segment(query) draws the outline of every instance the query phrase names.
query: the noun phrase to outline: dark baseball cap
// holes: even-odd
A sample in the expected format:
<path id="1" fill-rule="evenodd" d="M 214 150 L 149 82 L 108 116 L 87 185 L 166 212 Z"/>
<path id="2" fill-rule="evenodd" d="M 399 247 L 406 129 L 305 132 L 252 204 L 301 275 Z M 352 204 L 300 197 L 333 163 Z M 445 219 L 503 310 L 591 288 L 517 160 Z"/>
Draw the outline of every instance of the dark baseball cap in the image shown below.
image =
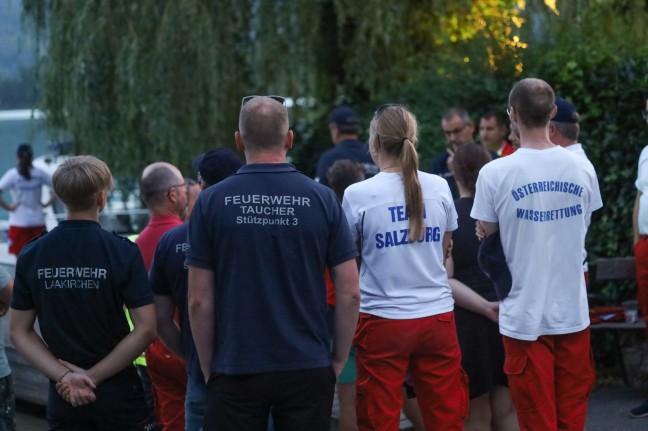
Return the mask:
<path id="1" fill-rule="evenodd" d="M 243 164 L 237 154 L 231 150 L 226 148 L 216 148 L 200 155 L 195 158 L 192 163 L 193 168 L 199 171 L 200 175 L 205 182 L 210 185 L 216 184 L 226 178 L 236 173 Z"/>
<path id="2" fill-rule="evenodd" d="M 486 274 L 493 284 L 498 298 L 502 300 L 508 296 L 512 286 L 512 277 L 504 253 L 501 241 L 499 230 L 482 240 L 478 252 L 478 263 L 482 271 Z"/>
<path id="3" fill-rule="evenodd" d="M 334 108 L 329 115 L 329 124 L 335 124 L 341 131 L 349 133 L 356 133 L 359 129 L 359 118 L 355 110 L 354 111 L 351 107 L 342 105 Z"/>
<path id="4" fill-rule="evenodd" d="M 578 123 L 579 116 L 573 104 L 561 97 L 557 96 L 555 99 L 555 103 L 557 107 L 557 111 L 555 115 L 551 120 L 555 122 L 570 123 Z"/>

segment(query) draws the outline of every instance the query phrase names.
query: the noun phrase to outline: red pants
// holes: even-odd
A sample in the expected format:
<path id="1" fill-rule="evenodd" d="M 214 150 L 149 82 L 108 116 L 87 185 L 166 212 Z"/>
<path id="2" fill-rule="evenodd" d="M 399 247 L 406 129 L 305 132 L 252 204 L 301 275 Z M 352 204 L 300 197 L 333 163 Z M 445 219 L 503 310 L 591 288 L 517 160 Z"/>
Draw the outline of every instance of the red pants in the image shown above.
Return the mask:
<path id="1" fill-rule="evenodd" d="M 184 362 L 164 346 L 160 339 L 156 338 L 146 351 L 147 371 L 152 381 L 152 390 L 155 401 L 155 414 L 157 422 L 161 425 L 163 431 L 184 431 L 185 427 L 184 406 L 187 382 L 187 377 Z"/>
<path id="2" fill-rule="evenodd" d="M 460 366 L 461 357 L 457 339 L 453 311 L 438 315 L 417 319 L 403 320 L 387 319 L 365 314 L 361 315 L 354 342 L 357 362 L 356 405 L 359 429 L 369 431 L 398 431 L 405 376 L 409 370 L 426 428 L 430 430 L 463 430 L 463 424 L 468 408 L 468 394 L 467 377 Z"/>
<path id="3" fill-rule="evenodd" d="M 646 334 L 646 340 L 648 343 L 648 237 L 642 235 L 635 246 L 635 254 L 636 274 L 638 291 L 637 292 L 637 298 L 640 312 L 647 325 Z"/>
<path id="4" fill-rule="evenodd" d="M 521 430 L 536 430 L 541 431 L 564 430 L 582 431 L 585 425 L 587 400 L 595 382 L 595 371 L 591 353 L 589 327 L 583 331 L 571 334 L 542 336 L 535 341 L 523 341 L 503 336 L 506 355 L 504 370 L 508 376 L 511 395 L 517 411 L 518 420 Z"/>
<path id="5" fill-rule="evenodd" d="M 26 243 L 32 239 L 38 237 L 46 228 L 46 226 L 41 226 L 24 227 L 10 226 L 8 233 L 9 242 L 9 246 L 8 250 L 11 254 L 18 255 Z"/>

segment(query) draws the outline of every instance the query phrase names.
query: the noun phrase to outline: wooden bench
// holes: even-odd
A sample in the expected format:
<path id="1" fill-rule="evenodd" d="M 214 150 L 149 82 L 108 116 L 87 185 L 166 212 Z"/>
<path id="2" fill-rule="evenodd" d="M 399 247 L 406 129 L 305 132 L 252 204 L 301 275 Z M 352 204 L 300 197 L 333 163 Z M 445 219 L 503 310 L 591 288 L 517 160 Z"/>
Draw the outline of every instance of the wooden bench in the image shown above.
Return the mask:
<path id="1" fill-rule="evenodd" d="M 615 359 L 620 369 L 624 383 L 628 384 L 628 375 L 623 355 L 622 348 L 621 334 L 624 333 L 630 334 L 637 331 L 645 331 L 645 322 L 642 317 L 635 322 L 608 322 L 592 324 L 590 328 L 592 333 L 602 333 L 607 332 L 611 333 Z M 634 257 L 601 258 L 597 260 L 595 282 L 599 283 L 619 281 L 636 280 L 636 270 Z M 614 295 L 618 298 L 619 294 L 617 290 Z"/>

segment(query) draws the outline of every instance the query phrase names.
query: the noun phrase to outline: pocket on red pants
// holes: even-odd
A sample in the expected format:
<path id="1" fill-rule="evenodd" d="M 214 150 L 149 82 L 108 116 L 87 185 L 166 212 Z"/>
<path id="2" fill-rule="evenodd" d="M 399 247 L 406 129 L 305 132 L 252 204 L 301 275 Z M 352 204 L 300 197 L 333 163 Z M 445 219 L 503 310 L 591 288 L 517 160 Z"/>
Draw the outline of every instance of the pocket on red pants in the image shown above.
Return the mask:
<path id="1" fill-rule="evenodd" d="M 537 400 L 531 395 L 535 393 L 533 382 L 528 380 L 528 375 L 525 379 L 525 371 L 527 367 L 527 356 L 521 355 L 506 355 L 504 366 L 504 372 L 508 375 L 509 385 L 516 410 L 520 413 L 529 412 L 538 410 Z"/>

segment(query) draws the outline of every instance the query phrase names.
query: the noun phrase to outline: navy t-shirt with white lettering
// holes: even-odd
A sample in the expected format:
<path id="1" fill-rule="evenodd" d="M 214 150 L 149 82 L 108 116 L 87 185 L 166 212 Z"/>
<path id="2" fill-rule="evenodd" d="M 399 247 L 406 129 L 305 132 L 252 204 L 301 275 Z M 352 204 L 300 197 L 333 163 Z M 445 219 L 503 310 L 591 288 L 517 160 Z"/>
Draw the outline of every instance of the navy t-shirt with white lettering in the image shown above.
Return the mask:
<path id="1" fill-rule="evenodd" d="M 85 368 L 92 366 L 108 355 L 123 338 L 130 332 L 123 308 L 136 308 L 154 303 L 144 264 L 138 247 L 128 240 L 103 230 L 97 222 L 86 220 L 65 220 L 50 232 L 27 244 L 17 259 L 14 289 L 11 307 L 17 310 L 36 310 L 42 336 L 51 351 L 55 356 Z"/>
<path id="2" fill-rule="evenodd" d="M 340 205 L 332 190 L 306 177 L 289 164 L 250 164 L 241 168 L 237 174 L 202 192 L 194 208 L 189 226 L 190 247 L 187 251 L 188 265 L 215 271 L 216 337 L 212 371 L 227 374 L 241 374 L 316 368 L 330 365 L 329 335 L 326 316 L 326 290 L 324 276 L 325 266 L 333 267 L 356 257 L 357 251 Z"/>
<path id="3" fill-rule="evenodd" d="M 197 378 L 204 381 L 198 360 L 196 349 L 191 332 L 188 315 L 187 302 L 187 286 L 188 272 L 185 264 L 186 254 L 188 247 L 188 224 L 185 223 L 168 231 L 161 237 L 156 249 L 150 272 L 150 279 L 154 295 L 171 296 L 174 304 L 177 308 L 184 356 L 187 372 L 190 378 Z"/>

